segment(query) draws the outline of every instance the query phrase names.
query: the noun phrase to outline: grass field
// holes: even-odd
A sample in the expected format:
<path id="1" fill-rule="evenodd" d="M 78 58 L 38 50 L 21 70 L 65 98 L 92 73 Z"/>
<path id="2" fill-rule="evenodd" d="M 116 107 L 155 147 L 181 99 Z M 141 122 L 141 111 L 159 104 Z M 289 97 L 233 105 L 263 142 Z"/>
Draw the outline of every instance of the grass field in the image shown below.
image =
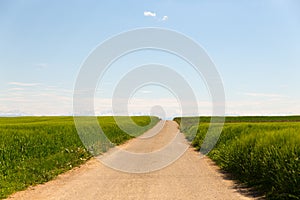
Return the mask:
<path id="1" fill-rule="evenodd" d="M 224 170 L 231 173 L 235 178 L 248 186 L 253 187 L 264 195 L 269 199 L 300 199 L 300 117 L 295 116 L 289 117 L 228 117 L 225 124 L 221 135 L 214 149 L 207 155 L 211 158 Z M 181 128 L 188 138 L 190 130 L 197 128 L 197 134 L 191 144 L 199 150 L 208 129 L 210 117 L 204 117 L 200 119 L 200 124 L 195 124 L 195 118 L 191 118 L 185 119 L 185 124 Z M 173 119 L 180 124 L 180 118 Z"/>
<path id="2" fill-rule="evenodd" d="M 73 117 L 18 117 L 16 118 L 0 118 L 0 198 L 4 198 L 15 191 L 22 190 L 31 185 L 33 185 L 51 180 L 59 174 L 81 164 L 92 156 L 86 149 L 79 138 L 74 123 Z M 131 135 L 127 134 L 118 127 L 113 117 L 98 117 L 98 121 L 107 137 L 115 144 L 120 144 L 133 137 L 141 134 L 148 129 L 154 126 L 160 120 L 156 117 L 152 117 L 143 116 L 139 117 L 130 117 L 137 124 L 145 127 L 137 129 L 130 121 L 127 117 L 118 117 L 118 123 L 130 130 Z"/>

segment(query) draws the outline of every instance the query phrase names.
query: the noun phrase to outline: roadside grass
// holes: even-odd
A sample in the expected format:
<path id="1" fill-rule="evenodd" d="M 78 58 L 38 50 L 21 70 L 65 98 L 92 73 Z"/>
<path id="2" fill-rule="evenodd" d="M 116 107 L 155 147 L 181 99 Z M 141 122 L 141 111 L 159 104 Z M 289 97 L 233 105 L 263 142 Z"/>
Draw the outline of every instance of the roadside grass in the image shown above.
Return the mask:
<path id="1" fill-rule="evenodd" d="M 77 133 L 73 117 L 18 117 L 14 118 L 0 118 L 0 199 L 5 198 L 9 195 L 17 191 L 26 189 L 29 185 L 34 185 L 48 181 L 60 174 L 70 169 L 83 163 L 93 156 L 86 149 L 82 143 Z M 155 125 L 160 120 L 156 117 L 143 116 L 131 118 L 135 123 L 143 127 L 138 129 L 132 122 L 129 117 L 117 117 L 120 124 L 131 131 L 131 136 L 127 134 L 117 126 L 113 117 L 98 117 L 98 121 L 107 137 L 114 143 L 118 145 L 132 138 L 141 134 Z"/>
<path id="2" fill-rule="evenodd" d="M 207 155 L 213 160 L 224 170 L 231 173 L 235 178 L 250 187 L 252 187 L 263 194 L 268 199 L 300 199 L 300 123 L 298 121 L 299 117 L 295 116 L 293 117 L 233 117 L 227 118 L 221 135 L 217 143 L 212 151 Z M 195 148 L 199 150 L 202 144 L 209 126 L 209 120 L 200 118 L 200 124 L 193 124 L 196 118 L 190 118 L 184 121 L 189 121 L 180 130 L 185 133 L 188 139 L 189 132 L 193 129 L 197 129 L 197 134 L 192 143 Z M 173 119 L 180 123 L 180 118 Z"/>

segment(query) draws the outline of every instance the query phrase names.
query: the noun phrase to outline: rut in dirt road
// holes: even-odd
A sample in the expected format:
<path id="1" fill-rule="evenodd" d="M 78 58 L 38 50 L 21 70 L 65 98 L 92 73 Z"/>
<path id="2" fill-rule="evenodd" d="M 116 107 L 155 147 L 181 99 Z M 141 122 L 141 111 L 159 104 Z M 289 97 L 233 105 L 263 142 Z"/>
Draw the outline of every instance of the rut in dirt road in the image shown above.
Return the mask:
<path id="1" fill-rule="evenodd" d="M 105 200 L 126 199 L 193 199 L 197 200 L 202 199 L 222 199 L 226 200 L 245 199 L 251 199 L 251 198 L 243 196 L 233 189 L 234 185 L 232 181 L 225 180 L 208 158 L 200 158 L 199 154 L 192 148 L 187 148 L 187 150 L 174 162 L 168 166 L 159 170 L 147 173 L 128 173 L 115 170 L 103 164 L 97 159 L 93 158 L 79 168 L 72 170 L 45 184 L 36 186 L 24 191 L 19 192 L 9 197 L 12 199 L 51 199 L 72 200 L 101 199 Z M 166 121 L 159 133 L 153 136 L 148 132 L 139 138 L 135 138 L 118 148 L 136 153 L 147 153 L 159 150 L 172 142 L 174 138 L 178 137 L 183 146 L 187 144 L 182 133 L 178 133 L 178 124 L 173 121 Z M 146 138 L 147 134 L 151 136 Z"/>

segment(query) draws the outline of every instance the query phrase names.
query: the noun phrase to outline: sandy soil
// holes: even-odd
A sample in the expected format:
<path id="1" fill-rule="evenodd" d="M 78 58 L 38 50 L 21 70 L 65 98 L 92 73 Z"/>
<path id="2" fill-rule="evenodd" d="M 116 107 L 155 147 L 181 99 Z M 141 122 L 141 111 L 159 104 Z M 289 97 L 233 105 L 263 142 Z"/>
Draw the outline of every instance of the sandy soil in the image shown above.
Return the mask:
<path id="1" fill-rule="evenodd" d="M 127 173 L 118 171 L 110 168 L 101 163 L 98 158 L 93 158 L 83 165 L 57 177 L 56 179 L 47 183 L 31 187 L 24 191 L 18 192 L 9 197 L 9 199 L 44 199 L 51 199 L 55 200 L 64 199 L 103 199 L 107 200 L 124 199 L 214 199 L 234 200 L 237 199 L 252 199 L 254 198 L 244 196 L 236 188 L 234 183 L 230 180 L 226 179 L 223 175 L 210 159 L 206 157 L 200 158 L 199 153 L 195 152 L 193 148 L 188 148 L 186 152 L 176 161 L 163 169 L 148 173 Z M 158 134 L 154 134 L 150 132 L 145 133 L 142 137 L 134 139 L 121 146 L 121 149 L 136 152 L 150 152 L 158 150 L 169 143 L 178 133 L 178 125 L 172 121 L 166 121 Z"/>

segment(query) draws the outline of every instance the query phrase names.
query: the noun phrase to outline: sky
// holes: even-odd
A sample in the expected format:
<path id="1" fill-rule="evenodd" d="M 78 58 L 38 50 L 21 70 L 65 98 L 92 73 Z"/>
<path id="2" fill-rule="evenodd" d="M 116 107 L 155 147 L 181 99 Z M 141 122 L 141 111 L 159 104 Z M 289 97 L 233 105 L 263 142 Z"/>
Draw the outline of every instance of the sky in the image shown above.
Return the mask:
<path id="1" fill-rule="evenodd" d="M 0 116 L 27 115 L 73 115 L 73 93 L 77 77 L 84 62 L 95 48 L 108 39 L 120 33 L 139 28 L 154 27 L 172 30 L 185 35 L 195 41 L 203 48 L 214 63 L 222 79 L 226 100 L 225 115 L 300 115 L 300 94 L 299 90 L 300 80 L 300 2 L 296 0 L 253 0 L 249 1 L 219 0 L 122 0 L 100 1 L 74 1 L 0 0 Z M 179 74 L 189 83 L 197 99 L 198 105 L 190 115 L 210 115 L 212 111 L 211 97 L 204 80 L 193 71 L 193 67 L 179 57 L 166 52 L 154 50 L 142 50 L 131 53 L 120 58 L 110 66 L 99 81 L 95 94 L 95 115 L 123 114 L 113 112 L 112 100 L 116 86 L 126 74 L 137 67 L 146 63 L 158 63 L 166 65 Z M 182 114 L 181 101 L 173 92 L 156 84 L 142 86 L 132 93 L 127 106 L 130 114 L 138 115 L 159 112 L 163 109 L 166 117 L 173 117 Z"/>

